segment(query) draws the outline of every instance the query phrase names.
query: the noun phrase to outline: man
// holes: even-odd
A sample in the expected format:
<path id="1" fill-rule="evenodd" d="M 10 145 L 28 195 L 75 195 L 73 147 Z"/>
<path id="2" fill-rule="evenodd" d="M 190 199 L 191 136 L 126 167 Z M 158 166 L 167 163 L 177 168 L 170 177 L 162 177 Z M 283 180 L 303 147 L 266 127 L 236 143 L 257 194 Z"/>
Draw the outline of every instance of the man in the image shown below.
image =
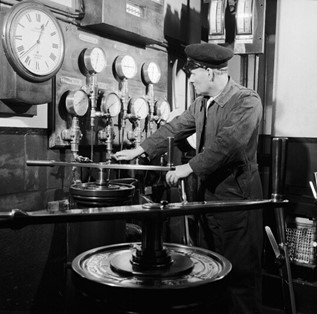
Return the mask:
<path id="1" fill-rule="evenodd" d="M 198 96 L 190 107 L 179 116 L 158 129 L 152 136 L 148 138 L 136 149 L 119 151 L 115 155 L 116 160 L 130 160 L 144 153 L 148 155 L 151 159 L 164 153 L 167 149 L 167 137 L 173 136 L 176 144 L 196 132 L 196 155 L 186 164 L 176 166 L 175 171 L 169 171 L 166 175 L 166 180 L 169 185 L 174 185 L 180 180 L 195 172 L 200 181 L 199 190 L 205 201 L 217 200 L 261 199 L 262 195 L 261 183 L 257 167 L 257 148 L 259 127 L 262 115 L 262 108 L 261 101 L 257 93 L 238 84 L 231 79 L 227 71 L 228 62 L 233 56 L 231 49 L 208 43 L 188 45 L 185 49 L 188 58 L 185 67 L 190 76 L 190 81 L 193 85 Z M 262 215 L 261 210 L 255 210 L 245 211 L 241 210 L 228 213 L 208 214 L 201 217 L 201 224 L 204 235 L 204 242 L 203 246 L 224 256 L 232 263 L 233 268 L 228 277 L 228 291 L 219 309 L 219 313 L 261 313 L 261 264 L 262 242 Z"/>

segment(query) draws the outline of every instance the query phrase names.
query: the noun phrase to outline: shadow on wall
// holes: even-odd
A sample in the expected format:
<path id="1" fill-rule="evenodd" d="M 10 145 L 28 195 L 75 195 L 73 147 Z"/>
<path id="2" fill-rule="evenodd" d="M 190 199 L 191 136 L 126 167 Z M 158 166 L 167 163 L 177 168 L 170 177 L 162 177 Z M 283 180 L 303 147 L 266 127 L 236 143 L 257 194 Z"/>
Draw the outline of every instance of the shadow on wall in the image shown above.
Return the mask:
<path id="1" fill-rule="evenodd" d="M 201 40 L 201 13 L 195 10 L 190 8 L 189 5 L 182 4 L 180 10 L 173 9 L 171 5 L 167 4 L 164 21 L 164 35 L 167 40 L 175 40 L 186 45 L 190 43 L 199 43 Z"/>

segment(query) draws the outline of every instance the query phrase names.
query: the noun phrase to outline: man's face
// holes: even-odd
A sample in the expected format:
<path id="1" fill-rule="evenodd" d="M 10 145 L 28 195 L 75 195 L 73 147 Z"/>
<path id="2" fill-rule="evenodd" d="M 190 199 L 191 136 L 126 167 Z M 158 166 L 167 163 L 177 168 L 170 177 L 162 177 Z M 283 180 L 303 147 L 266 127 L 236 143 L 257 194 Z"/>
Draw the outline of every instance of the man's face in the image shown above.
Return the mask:
<path id="1" fill-rule="evenodd" d="M 195 91 L 198 96 L 201 95 L 208 95 L 210 91 L 211 85 L 211 81 L 209 75 L 213 73 L 209 73 L 212 71 L 211 69 L 197 68 L 190 71 L 190 75 L 189 80 L 193 85 L 195 89 Z"/>

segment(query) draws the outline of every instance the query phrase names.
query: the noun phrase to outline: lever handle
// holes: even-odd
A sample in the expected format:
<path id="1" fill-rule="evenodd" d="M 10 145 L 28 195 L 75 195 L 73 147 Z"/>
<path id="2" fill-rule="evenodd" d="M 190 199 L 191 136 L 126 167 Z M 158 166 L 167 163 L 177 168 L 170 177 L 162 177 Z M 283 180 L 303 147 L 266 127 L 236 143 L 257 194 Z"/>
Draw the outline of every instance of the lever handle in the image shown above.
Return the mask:
<path id="1" fill-rule="evenodd" d="M 284 261 L 284 258 L 281 252 L 281 250 L 277 243 L 275 238 L 270 227 L 269 226 L 265 226 L 265 230 L 269 240 L 275 256 L 277 264 L 278 263 L 280 267 Z"/>

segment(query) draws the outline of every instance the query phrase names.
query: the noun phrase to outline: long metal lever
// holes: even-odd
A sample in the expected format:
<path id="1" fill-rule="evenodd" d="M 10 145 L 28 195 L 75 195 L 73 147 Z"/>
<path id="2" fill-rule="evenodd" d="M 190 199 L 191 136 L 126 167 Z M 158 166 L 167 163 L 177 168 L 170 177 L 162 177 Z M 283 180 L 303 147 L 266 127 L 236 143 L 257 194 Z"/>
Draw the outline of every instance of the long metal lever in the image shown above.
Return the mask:
<path id="1" fill-rule="evenodd" d="M 185 215 L 184 216 L 184 241 L 186 245 L 191 245 L 190 237 L 189 222 L 189 217 Z M 179 183 L 179 187 L 178 187 L 181 199 L 183 204 L 187 204 L 188 203 L 187 196 L 185 188 L 185 183 L 184 179 L 181 179 Z"/>
<path id="2" fill-rule="evenodd" d="M 175 169 L 175 167 L 163 166 L 150 165 L 130 164 L 121 164 L 97 163 L 90 163 L 68 162 L 64 162 L 52 160 L 27 160 L 26 163 L 29 166 L 71 166 L 91 168 L 106 169 L 114 169 L 137 170 L 141 170 L 164 171 L 169 171 Z"/>

